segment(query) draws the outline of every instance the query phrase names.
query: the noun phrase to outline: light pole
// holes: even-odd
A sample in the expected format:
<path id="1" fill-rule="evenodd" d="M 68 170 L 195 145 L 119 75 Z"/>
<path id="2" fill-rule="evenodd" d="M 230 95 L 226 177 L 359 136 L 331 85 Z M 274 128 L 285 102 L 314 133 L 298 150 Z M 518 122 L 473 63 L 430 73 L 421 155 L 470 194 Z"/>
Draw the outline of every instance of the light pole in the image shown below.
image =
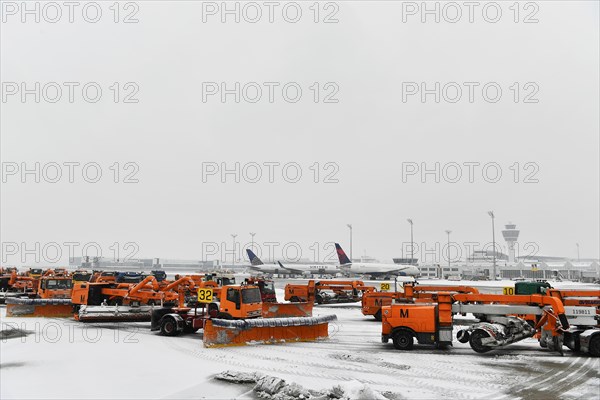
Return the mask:
<path id="1" fill-rule="evenodd" d="M 251 232 L 249 233 L 251 236 L 251 250 L 254 251 L 254 237 L 256 233 Z"/>
<path id="2" fill-rule="evenodd" d="M 447 245 L 448 249 L 447 252 L 448 262 L 448 267 L 450 272 L 451 261 L 450 263 L 450 238 L 451 230 L 447 230 L 444 232 L 446 232 L 448 239 Z"/>
<path id="3" fill-rule="evenodd" d="M 233 258 L 233 263 L 232 265 L 234 268 L 235 264 L 236 248 L 235 243 L 235 239 L 237 235 L 238 234 L 231 234 L 232 238 L 233 246 L 233 255 L 232 260 Z"/>
<path id="4" fill-rule="evenodd" d="M 411 219 L 407 219 L 407 221 L 410 225 L 411 235 L 411 250 L 410 265 L 413 265 L 414 255 L 413 235 L 413 220 Z"/>
<path id="5" fill-rule="evenodd" d="M 580 261 L 580 247 L 579 243 L 576 243 L 577 248 L 578 262 Z"/>
<path id="6" fill-rule="evenodd" d="M 348 229 L 349 227 L 350 235 L 350 261 L 352 262 L 353 257 L 352 246 L 353 246 L 352 241 L 352 224 L 347 224 Z"/>
<path id="7" fill-rule="evenodd" d="M 493 246 L 493 271 L 494 275 L 493 276 L 493 280 L 496 280 L 496 258 L 495 241 L 494 217 L 495 218 L 493 211 L 488 211 L 488 214 L 491 218 L 492 222 L 492 226 Z"/>

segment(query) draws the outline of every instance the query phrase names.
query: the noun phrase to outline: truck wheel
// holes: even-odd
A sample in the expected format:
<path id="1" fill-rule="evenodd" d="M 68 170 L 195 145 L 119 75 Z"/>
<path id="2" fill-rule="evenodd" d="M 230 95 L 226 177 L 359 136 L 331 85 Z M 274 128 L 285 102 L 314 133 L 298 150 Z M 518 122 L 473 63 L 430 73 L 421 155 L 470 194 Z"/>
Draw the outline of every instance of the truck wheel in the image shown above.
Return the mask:
<path id="1" fill-rule="evenodd" d="M 186 333 L 194 333 L 198 331 L 200 329 L 198 328 L 194 328 L 191 326 L 186 324 L 184 327 L 183 332 Z"/>
<path id="2" fill-rule="evenodd" d="M 589 345 L 589 352 L 591 356 L 596 357 L 600 357 L 600 334 L 595 334 L 592 338 Z"/>
<path id="3" fill-rule="evenodd" d="M 397 350 L 411 350 L 413 347 L 413 338 L 412 334 L 406 331 L 401 330 L 394 334 L 393 338 L 393 342 L 394 346 Z"/>
<path id="4" fill-rule="evenodd" d="M 380 308 L 374 315 L 375 320 L 380 321 L 382 321 L 382 313 Z"/>
<path id="5" fill-rule="evenodd" d="M 319 294 L 317 294 L 315 300 L 316 298 L 316 303 L 318 304 L 322 304 L 323 302 L 323 297 Z"/>
<path id="6" fill-rule="evenodd" d="M 290 298 L 290 302 L 300 302 L 299 298 L 296 296 L 294 296 Z"/>
<path id="7" fill-rule="evenodd" d="M 175 336 L 179 333 L 177 329 L 177 324 L 174 318 L 167 316 L 166 316 L 162 318 L 160 326 L 160 333 L 165 336 Z"/>
<path id="8" fill-rule="evenodd" d="M 473 350 L 479 353 L 484 353 L 493 349 L 482 344 L 481 340 L 490 336 L 484 331 L 479 329 L 472 332 L 469 341 L 470 345 Z"/>
<path id="9" fill-rule="evenodd" d="M 580 350 L 579 336 L 579 332 L 565 332 L 564 335 L 564 345 L 572 351 L 575 352 L 579 352 Z"/>
<path id="10" fill-rule="evenodd" d="M 470 338 L 470 335 L 468 331 L 466 330 L 460 330 L 457 334 L 457 340 L 461 343 L 465 343 L 469 342 Z"/>
<path id="11" fill-rule="evenodd" d="M 563 353 L 563 337 L 562 335 L 560 336 L 554 336 L 552 342 L 552 348 L 549 350 L 558 351 L 561 355 L 562 357 Z"/>
<path id="12" fill-rule="evenodd" d="M 219 319 L 232 320 L 233 318 L 230 314 L 223 312 L 219 312 L 217 315 L 217 319 Z"/>

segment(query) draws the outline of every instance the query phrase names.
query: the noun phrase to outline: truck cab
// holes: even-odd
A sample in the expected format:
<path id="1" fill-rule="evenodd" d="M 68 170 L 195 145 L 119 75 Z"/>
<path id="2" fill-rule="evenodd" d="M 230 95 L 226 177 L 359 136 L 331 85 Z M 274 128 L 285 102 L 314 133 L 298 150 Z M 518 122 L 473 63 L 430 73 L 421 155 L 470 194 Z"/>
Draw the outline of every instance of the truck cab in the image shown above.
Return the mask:
<path id="1" fill-rule="evenodd" d="M 72 278 L 73 283 L 77 282 L 88 282 L 90 281 L 92 277 L 92 273 L 89 272 L 85 270 L 77 270 L 73 273 Z"/>
<path id="2" fill-rule="evenodd" d="M 37 279 L 42 276 L 43 270 L 39 268 L 30 268 L 28 272 L 27 271 L 27 276 L 28 276 L 34 279 Z"/>
<path id="3" fill-rule="evenodd" d="M 38 291 L 37 294 L 39 298 L 46 299 L 66 299 L 71 298 L 71 295 L 73 283 L 71 277 L 61 276 L 56 276 L 54 277 L 44 277 L 40 278 Z"/>
<path id="4" fill-rule="evenodd" d="M 183 332 L 193 332 L 203 328 L 206 321 L 211 318 L 224 319 L 246 319 L 262 317 L 262 308 L 261 293 L 259 287 L 254 285 L 229 285 L 213 289 L 213 301 L 207 304 L 205 313 L 204 305 L 199 314 L 196 305 L 193 309 L 189 307 L 160 308 L 153 311 L 151 318 L 151 331 L 160 330 L 161 335 L 170 336 L 175 336 Z"/>
<path id="5" fill-rule="evenodd" d="M 219 299 L 220 301 L 218 318 L 231 319 L 255 318 L 262 316 L 262 303 L 260 290 L 258 286 L 232 285 L 222 287 Z"/>

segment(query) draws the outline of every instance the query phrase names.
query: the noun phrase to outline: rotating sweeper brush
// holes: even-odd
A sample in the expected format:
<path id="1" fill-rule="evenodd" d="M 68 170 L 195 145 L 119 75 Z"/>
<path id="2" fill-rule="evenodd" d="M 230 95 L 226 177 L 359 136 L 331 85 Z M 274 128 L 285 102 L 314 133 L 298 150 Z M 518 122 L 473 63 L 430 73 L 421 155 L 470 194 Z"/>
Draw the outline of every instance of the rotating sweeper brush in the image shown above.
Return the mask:
<path id="1" fill-rule="evenodd" d="M 81 306 L 74 316 L 77 321 L 84 322 L 150 322 L 153 306 L 141 306 L 137 307 L 129 306 L 104 306 Z"/>

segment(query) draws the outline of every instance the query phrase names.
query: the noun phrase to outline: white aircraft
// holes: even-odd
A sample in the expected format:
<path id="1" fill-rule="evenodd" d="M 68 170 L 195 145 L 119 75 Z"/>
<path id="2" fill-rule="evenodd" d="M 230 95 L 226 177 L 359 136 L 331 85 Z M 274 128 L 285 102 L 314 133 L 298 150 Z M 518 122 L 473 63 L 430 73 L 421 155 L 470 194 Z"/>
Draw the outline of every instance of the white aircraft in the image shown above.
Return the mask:
<path id="1" fill-rule="evenodd" d="M 278 274 L 280 273 L 285 274 L 289 274 L 290 272 L 282 268 L 276 264 L 265 264 L 261 261 L 259 257 L 249 249 L 246 249 L 251 265 L 248 267 L 252 270 L 259 272 L 270 274 Z"/>
<path id="2" fill-rule="evenodd" d="M 271 274 L 295 274 L 299 275 L 306 274 L 330 274 L 334 275 L 343 272 L 338 265 L 318 264 L 295 264 L 292 266 L 285 266 L 280 262 L 272 265 L 264 264 L 256 254 L 249 249 L 246 249 L 251 264 L 249 268 L 255 271 Z"/>
<path id="3" fill-rule="evenodd" d="M 373 277 L 409 276 L 418 277 L 420 273 L 419 269 L 415 266 L 411 265 L 374 263 L 352 262 L 347 256 L 339 244 L 335 243 L 336 250 L 340 264 L 340 267 L 344 272 L 362 275 L 369 275 Z"/>
<path id="4" fill-rule="evenodd" d="M 321 275 L 334 275 L 345 272 L 338 266 L 330 264 L 292 264 L 292 266 L 285 266 L 280 262 L 278 260 L 278 264 L 283 268 L 295 274 L 301 274 L 306 275 L 310 274 Z"/>

